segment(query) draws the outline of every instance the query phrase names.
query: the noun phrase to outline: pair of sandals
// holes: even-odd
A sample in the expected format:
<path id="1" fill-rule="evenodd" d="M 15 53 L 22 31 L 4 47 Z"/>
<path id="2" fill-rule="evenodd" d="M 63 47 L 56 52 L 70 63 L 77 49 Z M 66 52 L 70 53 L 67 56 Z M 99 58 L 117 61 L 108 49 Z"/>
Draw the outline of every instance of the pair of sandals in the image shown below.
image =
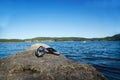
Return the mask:
<path id="1" fill-rule="evenodd" d="M 50 47 L 48 48 L 46 48 L 42 46 L 40 46 L 35 53 L 35 54 L 37 57 L 41 57 L 46 53 L 50 53 L 56 55 L 60 55 L 60 53 L 54 49 Z"/>

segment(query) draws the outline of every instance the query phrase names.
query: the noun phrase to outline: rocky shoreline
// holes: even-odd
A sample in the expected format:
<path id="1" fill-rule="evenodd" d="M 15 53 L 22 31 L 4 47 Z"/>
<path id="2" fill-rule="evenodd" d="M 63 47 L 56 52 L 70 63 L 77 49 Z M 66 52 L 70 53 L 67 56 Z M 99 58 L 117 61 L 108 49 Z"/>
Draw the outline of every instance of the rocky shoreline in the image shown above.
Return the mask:
<path id="1" fill-rule="evenodd" d="M 40 45 L 41 44 L 34 44 L 28 49 L 24 51 L 20 52 L 17 53 L 13 55 L 6 58 L 0 60 L 0 80 L 107 80 L 107 78 L 106 78 L 101 74 L 93 67 L 90 65 L 84 63 L 76 62 L 73 61 L 68 59 L 64 56 L 62 54 L 58 56 L 56 55 L 50 54 L 46 54 L 42 57 L 39 57 L 39 58 L 35 56 L 35 52 Z"/>

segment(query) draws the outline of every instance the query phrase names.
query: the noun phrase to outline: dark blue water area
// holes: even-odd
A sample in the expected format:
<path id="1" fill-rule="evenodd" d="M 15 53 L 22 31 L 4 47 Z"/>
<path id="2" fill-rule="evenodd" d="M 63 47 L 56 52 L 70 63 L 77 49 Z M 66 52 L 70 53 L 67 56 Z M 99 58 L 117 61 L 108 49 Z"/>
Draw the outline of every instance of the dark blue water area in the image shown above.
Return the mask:
<path id="1" fill-rule="evenodd" d="M 62 54 L 68 58 L 75 61 L 79 62 L 83 62 L 94 66 L 96 69 L 110 80 L 120 80 L 120 41 L 89 41 L 85 42 L 86 41 L 82 42 L 42 42 L 49 45 L 57 50 Z M 16 43 L 0 43 L 0 59 L 4 58 L 11 55 L 21 51 L 24 51 L 25 50 L 33 44 L 35 44 L 35 42 L 18 42 Z"/>

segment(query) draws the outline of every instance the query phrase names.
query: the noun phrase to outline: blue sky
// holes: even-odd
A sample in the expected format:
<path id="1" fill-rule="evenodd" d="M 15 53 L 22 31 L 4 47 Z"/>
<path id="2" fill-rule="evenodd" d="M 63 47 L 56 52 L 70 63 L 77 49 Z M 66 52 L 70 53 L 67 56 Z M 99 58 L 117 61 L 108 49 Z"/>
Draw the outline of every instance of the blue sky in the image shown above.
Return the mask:
<path id="1" fill-rule="evenodd" d="M 85 37 L 89 38 L 98 37 L 102 37 L 109 36 L 120 33 L 120 0 L 0 0 L 0 38 L 5 38 L 9 39 L 13 38 L 26 39 L 24 38 L 43 37 Z"/>

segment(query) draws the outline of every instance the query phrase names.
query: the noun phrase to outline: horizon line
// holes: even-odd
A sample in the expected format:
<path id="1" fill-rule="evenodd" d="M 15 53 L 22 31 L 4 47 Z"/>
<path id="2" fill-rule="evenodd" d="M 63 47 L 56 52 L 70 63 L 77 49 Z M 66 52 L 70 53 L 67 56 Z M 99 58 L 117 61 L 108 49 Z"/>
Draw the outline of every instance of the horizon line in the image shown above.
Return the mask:
<path id="1" fill-rule="evenodd" d="M 0 38 L 1 39 L 17 39 L 22 40 L 26 39 L 39 38 L 89 38 L 87 39 L 94 38 L 100 38 L 111 37 L 115 35 L 117 35 L 118 34 L 114 34 L 114 35 L 101 37 L 85 37 L 73 36 L 63 36 L 65 37 L 60 36 L 56 36 L 52 37 L 54 36 L 47 37 L 49 36 L 46 36 L 42 37 L 44 36 L 39 37 L 35 37 L 27 38 Z M 119 34 L 120 34 L 119 32 L 118 35 Z"/>

